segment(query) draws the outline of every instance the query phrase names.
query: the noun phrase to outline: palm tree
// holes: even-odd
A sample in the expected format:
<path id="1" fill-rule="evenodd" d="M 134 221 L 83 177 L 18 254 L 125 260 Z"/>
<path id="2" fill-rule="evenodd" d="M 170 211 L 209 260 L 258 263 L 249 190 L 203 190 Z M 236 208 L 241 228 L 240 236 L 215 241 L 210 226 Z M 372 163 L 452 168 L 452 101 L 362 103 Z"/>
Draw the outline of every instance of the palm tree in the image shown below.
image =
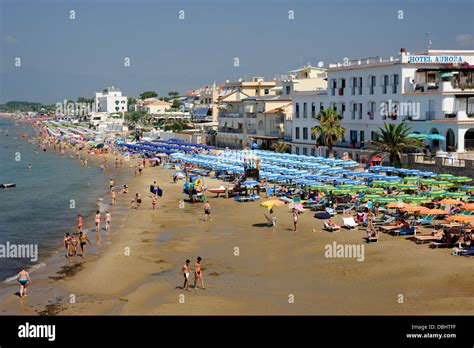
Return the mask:
<path id="1" fill-rule="evenodd" d="M 320 111 L 320 113 L 312 117 L 319 121 L 319 125 L 312 128 L 311 132 L 317 137 L 321 136 L 323 140 L 325 145 L 328 147 L 329 157 L 333 157 L 333 146 L 339 139 L 343 139 L 347 130 L 339 124 L 343 118 L 343 116 L 339 114 L 332 108 L 328 108 L 328 109 Z"/>
<path id="2" fill-rule="evenodd" d="M 282 153 L 288 153 L 290 149 L 290 146 L 286 143 L 278 143 L 273 146 L 275 152 Z"/>
<path id="3" fill-rule="evenodd" d="M 422 141 L 418 138 L 407 137 L 411 130 L 406 124 L 402 123 L 396 125 L 392 123 L 385 123 L 383 128 L 379 128 L 379 132 L 377 134 L 377 140 L 372 140 L 370 143 L 375 146 L 376 150 L 373 155 L 380 155 L 388 152 L 391 165 L 398 167 L 401 167 L 401 156 L 404 150 L 411 148 L 422 147 Z"/>

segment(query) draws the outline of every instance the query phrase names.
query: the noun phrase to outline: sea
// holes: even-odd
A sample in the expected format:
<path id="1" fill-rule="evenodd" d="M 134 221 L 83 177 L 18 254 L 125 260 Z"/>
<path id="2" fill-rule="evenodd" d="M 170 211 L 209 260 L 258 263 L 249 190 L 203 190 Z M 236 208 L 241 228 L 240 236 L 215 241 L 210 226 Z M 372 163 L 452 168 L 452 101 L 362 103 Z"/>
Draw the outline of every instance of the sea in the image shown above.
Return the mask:
<path id="1" fill-rule="evenodd" d="M 31 257 L 15 257 L 11 255 L 0 255 L 0 283 L 12 279 L 24 266 L 32 272 L 47 265 L 50 257 L 59 252 L 64 252 L 63 237 L 66 232 L 75 232 L 77 213 L 83 214 L 85 227 L 91 229 L 93 216 L 96 209 L 104 211 L 109 203 L 108 184 L 111 174 L 102 172 L 98 165 L 84 167 L 69 154 L 62 155 L 48 148 L 45 153 L 35 144 L 27 142 L 34 136 L 32 125 L 16 124 L 13 120 L 0 117 L 0 184 L 15 183 L 17 187 L 7 188 L 0 188 L 0 248 L 24 245 L 38 247 L 38 259 L 32 261 Z M 31 136 L 27 139 L 18 136 L 25 133 Z M 31 171 L 27 168 L 31 164 Z"/>

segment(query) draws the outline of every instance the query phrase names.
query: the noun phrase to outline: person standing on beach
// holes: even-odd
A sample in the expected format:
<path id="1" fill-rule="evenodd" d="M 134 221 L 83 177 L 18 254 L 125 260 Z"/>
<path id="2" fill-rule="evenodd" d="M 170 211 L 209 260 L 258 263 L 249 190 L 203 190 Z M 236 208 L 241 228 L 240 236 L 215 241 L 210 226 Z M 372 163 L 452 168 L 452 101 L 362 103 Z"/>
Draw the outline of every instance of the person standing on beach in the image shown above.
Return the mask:
<path id="1" fill-rule="evenodd" d="M 82 232 L 83 224 L 83 218 L 81 214 L 78 214 L 77 217 L 77 231 L 78 233 Z"/>
<path id="2" fill-rule="evenodd" d="M 184 276 L 184 280 L 183 289 L 187 291 L 191 291 L 189 289 L 189 281 L 190 271 L 189 267 L 190 261 L 191 260 L 187 259 L 181 270 L 180 276 L 182 275 Z"/>
<path id="3" fill-rule="evenodd" d="M 27 296 L 27 285 L 28 283 L 31 284 L 31 279 L 28 273 L 25 269 L 25 267 L 23 267 L 21 271 L 19 273 L 17 277 L 17 280 L 20 285 L 20 297 Z"/>
<path id="4" fill-rule="evenodd" d="M 293 209 L 292 212 L 294 226 L 294 230 L 295 234 L 297 232 L 298 216 L 298 211 L 295 209 Z"/>
<path id="5" fill-rule="evenodd" d="M 112 192 L 114 187 L 114 181 L 112 177 L 109 182 L 109 188 L 110 192 Z"/>
<path id="6" fill-rule="evenodd" d="M 211 207 L 209 201 L 206 200 L 205 204 L 204 205 L 204 211 L 205 215 L 204 217 L 204 221 L 209 220 L 210 222 L 211 218 Z"/>
<path id="7" fill-rule="evenodd" d="M 66 233 L 64 237 L 64 244 L 66 251 L 66 257 L 69 257 L 70 252 L 71 238 L 69 234 L 70 233 Z"/>
<path id="8" fill-rule="evenodd" d="M 156 206 L 158 200 L 156 195 L 154 193 L 152 196 L 152 204 L 153 210 L 155 210 L 155 206 Z"/>
<path id="9" fill-rule="evenodd" d="M 106 232 L 107 234 L 110 230 L 111 218 L 111 214 L 107 210 L 104 220 L 105 218 L 106 226 Z"/>
<path id="10" fill-rule="evenodd" d="M 194 289 L 197 289 L 197 280 L 200 279 L 202 289 L 205 290 L 202 273 L 201 266 L 202 266 L 201 261 L 202 261 L 201 257 L 197 257 L 197 261 L 195 264 L 194 271 Z"/>
<path id="11" fill-rule="evenodd" d="M 101 215 L 99 210 L 97 210 L 96 213 L 95 217 L 96 233 L 100 234 L 100 227 Z"/>
<path id="12" fill-rule="evenodd" d="M 112 200 L 111 205 L 115 205 L 116 203 L 116 193 L 112 188 L 111 194 Z"/>
<path id="13" fill-rule="evenodd" d="M 82 231 L 80 232 L 79 233 L 79 242 L 81 250 L 81 257 L 84 258 L 85 254 L 85 250 L 84 248 L 87 241 L 91 246 L 91 243 L 86 234 L 85 235 Z"/>
<path id="14" fill-rule="evenodd" d="M 71 238 L 71 244 L 72 256 L 74 256 L 74 258 L 77 254 L 77 249 L 78 241 L 77 237 L 73 234 Z"/>
<path id="15" fill-rule="evenodd" d="M 115 160 L 115 168 L 117 169 L 119 166 L 119 161 L 117 157 Z"/>

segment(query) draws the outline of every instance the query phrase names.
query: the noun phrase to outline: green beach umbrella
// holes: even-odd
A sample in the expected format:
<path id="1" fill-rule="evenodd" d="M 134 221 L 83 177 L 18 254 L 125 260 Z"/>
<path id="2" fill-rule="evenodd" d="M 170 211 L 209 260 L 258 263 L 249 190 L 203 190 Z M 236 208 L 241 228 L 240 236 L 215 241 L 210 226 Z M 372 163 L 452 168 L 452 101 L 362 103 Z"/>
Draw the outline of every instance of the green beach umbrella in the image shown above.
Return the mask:
<path id="1" fill-rule="evenodd" d="M 448 181 L 436 181 L 431 185 L 434 186 L 444 186 L 449 187 L 454 185 L 454 184 Z"/>
<path id="2" fill-rule="evenodd" d="M 430 185 L 436 182 L 436 180 L 434 179 L 428 178 L 430 179 L 422 179 L 420 182 L 425 185 Z"/>
<path id="3" fill-rule="evenodd" d="M 448 197 L 465 197 L 470 196 L 465 192 L 447 192 L 446 195 Z"/>
<path id="4" fill-rule="evenodd" d="M 380 198 L 376 200 L 376 202 L 385 203 L 389 203 L 396 202 L 399 200 L 393 197 L 380 197 Z"/>
<path id="5" fill-rule="evenodd" d="M 379 196 L 381 195 L 371 194 L 367 194 L 360 198 L 366 200 L 370 199 L 371 200 L 375 200 L 383 197 Z"/>
<path id="6" fill-rule="evenodd" d="M 474 186 L 463 186 L 462 188 L 467 191 L 469 192 L 474 191 Z"/>
<path id="7" fill-rule="evenodd" d="M 398 188 L 404 190 L 415 190 L 419 187 L 417 185 L 411 184 L 400 184 L 395 186 Z"/>
<path id="8" fill-rule="evenodd" d="M 391 183 L 391 182 L 383 180 L 376 180 L 371 183 L 374 186 L 378 186 L 393 185 L 395 185 Z"/>
<path id="9" fill-rule="evenodd" d="M 381 188 L 374 187 L 370 187 L 369 190 L 370 193 L 384 193 L 386 192 L 385 189 Z"/>
<path id="10" fill-rule="evenodd" d="M 442 179 L 448 179 L 454 177 L 452 174 L 439 174 L 438 173 L 437 178 Z"/>
<path id="11" fill-rule="evenodd" d="M 406 200 L 410 202 L 422 204 L 420 203 L 427 203 L 432 201 L 432 199 L 427 197 L 415 196 L 411 196 L 406 199 Z"/>
<path id="12" fill-rule="evenodd" d="M 453 182 L 457 182 L 461 183 L 464 182 L 468 182 L 472 181 L 472 179 L 468 177 L 462 176 L 458 177 L 454 177 L 447 180 L 449 180 Z"/>
<path id="13" fill-rule="evenodd" d="M 419 181 L 420 179 L 419 177 L 413 176 L 407 176 L 409 177 L 405 177 L 404 176 L 403 181 L 411 182 L 415 181 Z"/>
<path id="14" fill-rule="evenodd" d="M 432 190 L 425 193 L 423 193 L 427 196 L 434 197 L 443 197 L 445 196 L 447 192 L 444 190 Z"/>

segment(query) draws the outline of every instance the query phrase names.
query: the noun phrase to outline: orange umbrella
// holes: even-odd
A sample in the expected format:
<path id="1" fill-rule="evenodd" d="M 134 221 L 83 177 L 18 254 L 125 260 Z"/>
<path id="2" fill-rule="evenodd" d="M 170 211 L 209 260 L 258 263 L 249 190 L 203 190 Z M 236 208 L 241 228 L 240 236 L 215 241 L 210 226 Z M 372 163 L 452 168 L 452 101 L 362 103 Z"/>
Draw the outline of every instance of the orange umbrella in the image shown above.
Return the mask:
<path id="1" fill-rule="evenodd" d="M 410 206 L 410 205 L 403 208 L 402 211 L 409 212 L 420 212 L 429 210 L 428 208 L 420 206 Z"/>
<path id="2" fill-rule="evenodd" d="M 463 204 L 463 202 L 459 200 L 453 199 L 444 199 L 440 201 L 441 204 L 450 205 L 458 205 Z"/>
<path id="3" fill-rule="evenodd" d="M 474 203 L 469 203 L 471 204 L 465 204 L 459 207 L 462 209 L 465 210 L 474 210 Z"/>
<path id="4" fill-rule="evenodd" d="M 451 222 L 468 223 L 474 221 L 474 216 L 458 215 L 454 215 L 446 218 L 445 220 Z"/>
<path id="5" fill-rule="evenodd" d="M 430 209 L 421 211 L 420 210 L 420 214 L 423 215 L 449 215 L 450 213 L 445 211 L 441 209 Z"/>
<path id="6" fill-rule="evenodd" d="M 393 203 L 388 203 L 386 206 L 386 208 L 395 208 L 400 209 L 405 208 L 410 205 L 403 202 L 391 202 Z"/>

